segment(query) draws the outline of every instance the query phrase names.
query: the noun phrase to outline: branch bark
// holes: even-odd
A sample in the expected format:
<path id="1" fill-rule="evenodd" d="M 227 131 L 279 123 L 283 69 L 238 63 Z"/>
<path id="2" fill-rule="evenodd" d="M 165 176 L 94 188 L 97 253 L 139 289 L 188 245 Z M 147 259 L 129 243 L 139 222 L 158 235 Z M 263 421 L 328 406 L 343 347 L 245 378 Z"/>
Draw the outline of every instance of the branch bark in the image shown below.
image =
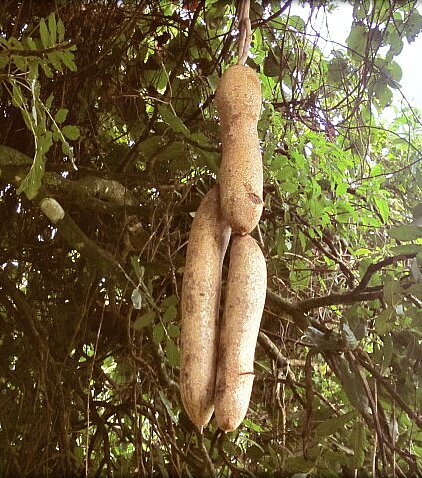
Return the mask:
<path id="1" fill-rule="evenodd" d="M 349 304 L 366 301 L 381 299 L 383 294 L 382 286 L 380 286 L 360 291 L 352 290 L 347 292 L 330 294 L 326 296 L 316 297 L 301 301 L 295 304 L 295 306 L 299 311 L 306 312 L 319 307 L 327 307 L 332 305 Z"/>

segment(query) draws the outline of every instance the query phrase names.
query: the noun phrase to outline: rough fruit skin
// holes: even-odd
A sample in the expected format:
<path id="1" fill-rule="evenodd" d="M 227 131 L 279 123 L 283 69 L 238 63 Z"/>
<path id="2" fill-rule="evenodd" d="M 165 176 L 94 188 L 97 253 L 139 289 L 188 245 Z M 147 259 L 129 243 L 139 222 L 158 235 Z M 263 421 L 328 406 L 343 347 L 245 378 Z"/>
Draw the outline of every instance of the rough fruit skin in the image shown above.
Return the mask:
<path id="1" fill-rule="evenodd" d="M 259 246 L 251 236 L 234 236 L 231 247 L 229 269 L 226 287 L 226 298 L 221 328 L 220 336 L 215 397 L 215 415 L 218 426 L 225 431 L 233 431 L 241 424 L 247 412 L 254 379 L 254 357 L 257 339 L 265 301 L 266 293 L 267 275 L 265 259 Z"/>
<path id="2" fill-rule="evenodd" d="M 216 94 L 216 105 L 220 118 L 222 146 L 222 157 L 219 176 L 222 212 L 235 233 L 243 235 L 252 231 L 258 223 L 262 213 L 263 205 L 263 168 L 257 128 L 262 99 L 260 82 L 257 73 L 248 66 L 240 65 L 234 65 L 227 69 L 218 82 Z"/>
<path id="3" fill-rule="evenodd" d="M 222 218 L 220 206 L 219 191 L 218 186 L 210 190 L 203 199 L 195 215 L 189 236 L 183 280 L 181 303 L 182 318 L 181 327 L 181 356 L 180 383 L 181 397 L 186 411 L 192 422 L 198 426 L 206 426 L 214 410 L 213 402 L 215 386 L 218 336 L 219 304 L 220 300 L 222 264 L 230 237 L 231 230 L 226 221 Z"/>

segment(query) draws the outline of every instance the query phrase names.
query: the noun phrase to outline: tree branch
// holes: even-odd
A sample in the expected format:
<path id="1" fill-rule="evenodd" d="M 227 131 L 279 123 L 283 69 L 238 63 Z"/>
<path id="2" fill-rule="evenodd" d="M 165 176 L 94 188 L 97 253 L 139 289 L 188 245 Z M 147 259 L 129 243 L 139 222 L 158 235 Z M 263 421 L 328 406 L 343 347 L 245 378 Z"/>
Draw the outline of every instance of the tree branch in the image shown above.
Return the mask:
<path id="1" fill-rule="evenodd" d="M 70 49 L 73 45 L 67 42 L 56 44 L 55 46 L 39 50 L 33 50 L 12 48 L 8 48 L 3 46 L 3 50 L 0 54 L 0 57 L 23 56 L 26 57 L 39 57 L 41 58 L 50 53 L 58 52 L 63 51 Z"/>
<path id="2" fill-rule="evenodd" d="M 288 300 L 281 297 L 269 288 L 267 288 L 266 299 L 265 305 L 268 309 L 277 314 L 287 314 L 291 316 L 293 320 L 300 329 L 305 330 L 309 323 L 309 319 L 304 312 L 298 305 L 293 303 Z"/>
<path id="3" fill-rule="evenodd" d="M 130 280 L 122 267 L 110 253 L 99 246 L 86 235 L 73 220 L 61 207 L 54 199 L 49 198 L 42 200 L 40 205 L 42 210 L 51 221 L 58 229 L 68 244 L 90 260 L 100 271 L 107 276 L 115 277 L 124 283 Z M 61 210 L 61 213 L 57 214 L 57 210 Z M 52 210 L 55 206 L 56 211 Z"/>
<path id="4" fill-rule="evenodd" d="M 272 359 L 276 362 L 278 366 L 282 368 L 288 365 L 289 363 L 288 359 L 281 353 L 279 349 L 269 338 L 264 332 L 260 331 L 258 337 L 258 342 L 264 349 Z"/>
<path id="5" fill-rule="evenodd" d="M 379 270 L 390 265 L 394 264 L 400 260 L 404 260 L 415 257 L 417 254 L 406 254 L 404 255 L 400 255 L 396 256 L 388 257 L 376 263 L 370 264 L 367 269 L 358 285 L 353 291 L 357 292 L 363 291 L 366 288 L 370 281 L 373 275 Z"/>
<path id="6" fill-rule="evenodd" d="M 42 338 L 41 333 L 37 328 L 34 318 L 31 306 L 28 302 L 24 293 L 16 287 L 16 284 L 0 269 L 0 290 L 3 290 L 4 295 L 10 298 L 18 312 L 19 317 L 21 318 L 27 329 L 30 333 L 36 346 L 35 348 L 38 352 L 41 363 L 50 355 L 48 348 Z"/>
<path id="7" fill-rule="evenodd" d="M 371 373 L 376 379 L 384 388 L 394 399 L 413 421 L 422 429 L 422 413 L 418 413 L 412 410 L 406 403 L 401 396 L 393 387 L 386 377 L 385 377 L 379 372 L 376 369 L 370 362 L 368 358 L 366 353 L 359 351 L 355 356 L 361 365 L 363 367 Z"/>
<path id="8" fill-rule="evenodd" d="M 333 305 L 346 304 L 352 304 L 358 302 L 376 300 L 382 298 L 383 291 L 382 286 L 378 286 L 361 292 L 361 291 L 352 290 L 344 293 L 335 293 L 325 296 L 310 298 L 296 303 L 295 306 L 299 311 L 305 312 L 320 307 L 325 307 Z"/>

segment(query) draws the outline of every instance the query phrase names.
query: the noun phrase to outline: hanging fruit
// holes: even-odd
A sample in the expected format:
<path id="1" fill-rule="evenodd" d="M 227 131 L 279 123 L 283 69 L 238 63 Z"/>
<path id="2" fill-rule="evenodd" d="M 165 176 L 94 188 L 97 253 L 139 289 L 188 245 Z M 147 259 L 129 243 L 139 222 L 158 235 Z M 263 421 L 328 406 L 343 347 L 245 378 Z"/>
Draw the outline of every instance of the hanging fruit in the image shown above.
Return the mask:
<path id="1" fill-rule="evenodd" d="M 234 65 L 227 69 L 218 82 L 216 96 L 216 104 L 220 119 L 220 125 L 222 144 L 222 157 L 219 176 L 222 213 L 236 234 L 246 234 L 252 231 L 259 222 L 263 207 L 263 174 L 262 157 L 260 149 L 257 128 L 261 105 L 261 88 L 260 81 L 256 72 L 248 66 L 240 65 Z"/>
<path id="2" fill-rule="evenodd" d="M 208 192 L 202 201 L 195 215 L 191 228 L 187 250 L 182 289 L 181 306 L 182 313 L 181 334 L 181 358 L 180 381 L 181 397 L 186 411 L 192 422 L 199 426 L 206 426 L 213 412 L 214 390 L 215 386 L 218 339 L 218 325 L 221 284 L 222 264 L 229 240 L 231 231 L 227 223 L 222 217 L 220 209 L 219 190 L 217 185 Z"/>

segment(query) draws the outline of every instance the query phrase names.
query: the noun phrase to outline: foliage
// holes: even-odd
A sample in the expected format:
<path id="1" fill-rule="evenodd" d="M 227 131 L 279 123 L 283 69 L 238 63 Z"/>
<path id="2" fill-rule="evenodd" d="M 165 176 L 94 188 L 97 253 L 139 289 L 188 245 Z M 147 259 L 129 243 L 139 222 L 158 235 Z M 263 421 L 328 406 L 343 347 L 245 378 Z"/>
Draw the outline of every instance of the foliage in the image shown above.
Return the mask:
<path id="1" fill-rule="evenodd" d="M 417 476 L 422 467 L 422 394 L 421 390 L 422 290 L 421 113 L 409 105 L 399 88 L 402 71 L 396 61 L 405 41 L 412 42 L 421 31 L 422 19 L 413 2 L 354 2 L 353 21 L 346 45 L 331 44 L 312 29 L 316 21 L 336 6 L 329 2 L 313 2 L 307 14 L 295 15 L 289 2 L 251 1 L 253 39 L 248 64 L 260 71 L 264 100 L 259 127 L 265 170 L 265 210 L 256 236 L 267 258 L 269 287 L 256 356 L 256 378 L 248 416 L 237 432 L 220 434 L 213 421 L 202 433 L 189 422 L 178 395 L 180 294 L 186 245 L 193 213 L 217 177 L 220 152 L 218 125 L 213 100 L 218 75 L 236 60 L 234 6 L 225 0 L 184 2 L 129 0 L 122 2 L 81 1 L 25 2 L 4 2 L 0 8 L 0 87 L 2 114 L 0 118 L 0 253 L 0 475 L 5 476 L 52 475 L 189 476 L 269 473 L 275 476 L 386 476 Z M 65 212 L 54 217 L 47 208 L 45 198 L 54 198 Z M 395 96 L 402 100 L 389 124 L 384 117 Z"/>

